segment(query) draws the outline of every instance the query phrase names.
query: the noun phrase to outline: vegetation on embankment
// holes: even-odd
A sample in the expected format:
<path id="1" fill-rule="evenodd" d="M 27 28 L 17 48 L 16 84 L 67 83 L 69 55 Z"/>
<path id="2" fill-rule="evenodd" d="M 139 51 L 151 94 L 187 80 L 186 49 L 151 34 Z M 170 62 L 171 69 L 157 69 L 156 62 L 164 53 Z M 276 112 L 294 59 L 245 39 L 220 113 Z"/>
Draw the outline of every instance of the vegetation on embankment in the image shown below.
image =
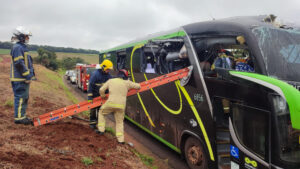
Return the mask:
<path id="1" fill-rule="evenodd" d="M 63 81 L 63 73 L 62 71 L 58 72 L 53 71 L 46 68 L 40 65 L 34 65 L 36 72 L 37 81 L 34 81 L 32 84 L 31 90 L 36 90 L 37 92 L 46 93 L 53 93 L 53 95 L 51 98 L 55 99 L 55 97 L 60 97 L 60 95 L 62 95 L 70 100 L 72 104 L 74 103 L 78 103 L 78 101 L 77 99 L 65 85 Z"/>
<path id="2" fill-rule="evenodd" d="M 59 52 L 55 52 L 57 60 L 62 61 L 63 59 L 70 58 L 79 58 L 83 59 L 84 62 L 90 64 L 94 64 L 99 63 L 99 59 L 98 54 L 94 54 L 78 53 L 73 53 Z M 1 49 L 0 47 L 0 54 L 5 55 L 10 55 L 10 49 Z M 36 51 L 29 51 L 29 54 L 34 58 L 38 56 L 38 52 Z"/>

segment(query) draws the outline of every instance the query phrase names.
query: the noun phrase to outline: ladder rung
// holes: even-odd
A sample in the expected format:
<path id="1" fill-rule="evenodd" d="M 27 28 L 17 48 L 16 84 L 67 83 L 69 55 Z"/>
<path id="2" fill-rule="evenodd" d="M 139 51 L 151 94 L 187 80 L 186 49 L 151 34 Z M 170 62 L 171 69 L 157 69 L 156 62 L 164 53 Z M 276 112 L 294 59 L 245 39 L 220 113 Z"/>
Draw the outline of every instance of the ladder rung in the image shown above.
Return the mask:
<path id="1" fill-rule="evenodd" d="M 104 100 L 100 97 L 96 97 L 98 98 L 94 98 L 92 102 L 90 103 L 86 101 L 76 104 L 65 107 L 39 116 L 33 120 L 34 122 L 34 126 L 37 126 L 42 125 L 62 119 L 79 113 L 93 108 L 98 107 L 105 103 L 106 100 Z M 185 68 L 174 72 L 154 78 L 144 82 L 141 82 L 141 89 L 139 90 L 133 89 L 129 90 L 127 96 L 135 95 L 135 94 L 143 92 L 148 90 L 168 83 L 173 81 L 178 80 L 187 76 L 190 70 L 189 68 Z M 108 94 L 107 97 L 105 98 L 108 98 Z"/>

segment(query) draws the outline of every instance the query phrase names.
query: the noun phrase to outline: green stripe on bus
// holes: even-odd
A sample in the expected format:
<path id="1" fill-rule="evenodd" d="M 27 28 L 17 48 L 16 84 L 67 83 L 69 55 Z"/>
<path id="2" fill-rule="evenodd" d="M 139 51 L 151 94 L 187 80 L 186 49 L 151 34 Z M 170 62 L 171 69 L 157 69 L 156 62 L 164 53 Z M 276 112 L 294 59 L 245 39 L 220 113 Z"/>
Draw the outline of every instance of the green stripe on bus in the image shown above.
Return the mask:
<path id="1" fill-rule="evenodd" d="M 276 86 L 280 88 L 281 89 L 283 93 L 287 103 L 289 107 L 290 115 L 293 128 L 298 129 L 300 129 L 300 92 L 295 88 L 287 83 L 280 80 L 263 75 L 254 73 L 242 72 L 230 71 L 230 74 L 234 75 L 236 74 L 254 78 L 257 79 L 258 79 Z"/>
<path id="2" fill-rule="evenodd" d="M 181 153 L 180 149 L 179 149 L 175 146 L 170 143 L 154 133 L 140 124 L 135 121 L 129 117 L 130 116 L 125 115 L 125 118 L 131 122 L 145 131 L 154 137 L 158 140 L 166 145 L 175 151 L 179 153 Z"/>
<path id="3" fill-rule="evenodd" d="M 160 37 L 150 38 L 150 39 L 137 42 L 129 44 L 127 44 L 117 47 L 100 52 L 100 54 L 118 50 L 128 48 L 133 47 L 140 44 L 145 44 L 150 40 L 161 40 L 168 39 L 176 37 L 181 37 L 186 35 L 187 34 L 183 31 L 177 31 L 179 32 L 175 32 L 170 34 L 159 36 Z"/>

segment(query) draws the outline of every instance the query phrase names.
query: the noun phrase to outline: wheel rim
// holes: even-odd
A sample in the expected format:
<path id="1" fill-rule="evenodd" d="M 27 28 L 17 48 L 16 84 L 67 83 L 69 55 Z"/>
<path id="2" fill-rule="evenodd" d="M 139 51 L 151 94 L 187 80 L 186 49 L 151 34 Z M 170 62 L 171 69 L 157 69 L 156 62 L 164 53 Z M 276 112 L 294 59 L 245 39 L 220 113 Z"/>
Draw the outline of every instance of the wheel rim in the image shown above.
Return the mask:
<path id="1" fill-rule="evenodd" d="M 191 163 L 192 164 L 198 166 L 202 166 L 203 164 L 204 159 L 204 155 L 200 147 L 198 146 L 191 146 L 188 150 L 188 159 Z"/>

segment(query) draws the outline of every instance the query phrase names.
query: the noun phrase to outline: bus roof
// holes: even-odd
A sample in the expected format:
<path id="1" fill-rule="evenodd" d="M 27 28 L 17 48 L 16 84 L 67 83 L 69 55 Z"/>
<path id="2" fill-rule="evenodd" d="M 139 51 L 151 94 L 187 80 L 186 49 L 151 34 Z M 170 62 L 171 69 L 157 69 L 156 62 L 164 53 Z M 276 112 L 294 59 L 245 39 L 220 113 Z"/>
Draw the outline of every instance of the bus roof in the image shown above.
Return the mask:
<path id="1" fill-rule="evenodd" d="M 172 30 L 160 32 L 146 36 L 147 37 L 140 38 L 107 50 L 101 51 L 100 54 L 104 54 L 112 51 L 121 50 L 127 48 L 132 47 L 139 44 L 144 44 L 148 42 L 148 40 L 161 39 L 167 39 L 177 37 L 181 37 L 186 35 L 186 33 L 190 35 L 205 33 L 205 34 L 214 33 L 219 31 L 223 31 L 239 32 L 242 30 L 247 31 L 251 31 L 252 26 L 253 27 L 262 26 L 269 26 L 273 27 L 274 25 L 271 24 L 264 21 L 264 19 L 269 16 L 267 15 L 262 15 L 258 16 L 248 16 L 234 17 L 223 19 L 208 21 L 194 23 L 183 26 Z"/>

